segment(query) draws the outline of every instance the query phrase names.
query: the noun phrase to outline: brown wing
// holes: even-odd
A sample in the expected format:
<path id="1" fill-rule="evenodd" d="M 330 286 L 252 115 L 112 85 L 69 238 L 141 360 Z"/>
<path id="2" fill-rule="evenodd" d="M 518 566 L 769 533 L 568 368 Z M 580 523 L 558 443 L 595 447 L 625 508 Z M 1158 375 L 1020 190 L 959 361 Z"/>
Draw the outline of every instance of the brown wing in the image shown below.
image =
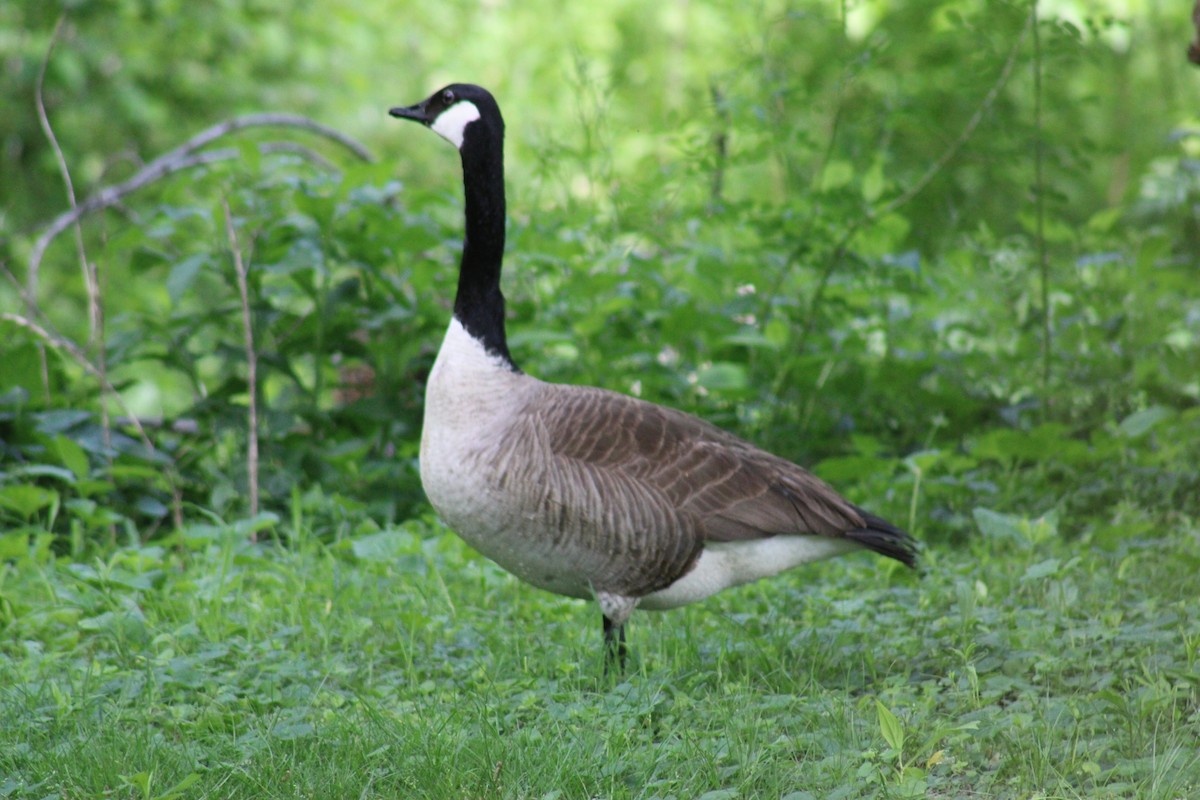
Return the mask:
<path id="1" fill-rule="evenodd" d="M 603 588 L 641 595 L 666 586 L 688 571 L 706 541 L 727 541 L 804 533 L 839 537 L 868 527 L 860 511 L 811 473 L 690 415 L 623 395 L 594 388 L 546 384 L 536 403 L 530 404 L 529 435 L 539 437 L 547 472 L 539 480 L 553 484 L 553 494 L 571 516 L 571 525 L 583 525 L 599 548 L 612 548 L 620 585 Z M 639 558 L 629 559 L 625 554 L 636 549 Z"/>

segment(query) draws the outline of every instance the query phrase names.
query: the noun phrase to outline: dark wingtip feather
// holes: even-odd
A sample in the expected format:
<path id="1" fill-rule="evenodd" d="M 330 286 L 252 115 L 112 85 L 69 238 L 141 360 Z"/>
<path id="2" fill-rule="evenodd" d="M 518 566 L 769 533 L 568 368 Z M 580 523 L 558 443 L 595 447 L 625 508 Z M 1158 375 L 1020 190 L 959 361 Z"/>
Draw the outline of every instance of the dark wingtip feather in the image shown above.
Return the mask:
<path id="1" fill-rule="evenodd" d="M 861 544 L 868 549 L 901 562 L 912 569 L 917 567 L 919 545 L 917 541 L 906 532 L 877 516 L 858 509 L 866 525 L 862 528 L 846 532 L 845 537 Z"/>

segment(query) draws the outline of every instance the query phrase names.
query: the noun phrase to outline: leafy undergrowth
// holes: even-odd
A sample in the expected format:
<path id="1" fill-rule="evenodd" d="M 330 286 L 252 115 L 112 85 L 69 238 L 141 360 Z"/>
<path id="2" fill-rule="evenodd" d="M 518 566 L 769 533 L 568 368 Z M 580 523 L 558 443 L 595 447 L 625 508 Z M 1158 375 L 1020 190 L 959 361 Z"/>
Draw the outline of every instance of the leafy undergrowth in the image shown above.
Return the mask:
<path id="1" fill-rule="evenodd" d="M 235 525 L 192 525 L 153 545 L 118 549 L 105 559 L 81 563 L 35 551 L 0 571 L 0 797 L 246 797 L 616 798 L 1103 797 L 1184 798 L 1200 793 L 1200 527 L 1186 517 L 1112 544 L 1060 537 L 1053 517 L 1025 519 L 978 511 L 979 534 L 960 546 L 928 549 L 923 576 L 863 555 L 816 565 L 673 612 L 636 614 L 631 627 L 632 664 L 625 677 L 604 676 L 596 609 L 521 586 L 428 520 L 378 531 L 368 526 L 333 543 L 319 541 L 300 514 L 285 525 L 268 516 Z"/>
<path id="2" fill-rule="evenodd" d="M 351 797 L 541 798 L 1200 797 L 1200 621 L 1200 379 L 1200 177 L 1195 90 L 1179 75 L 1184 15 L 1090 13 L 1081 21 L 1024 1 L 949 3 L 593 4 L 576 16 L 533 2 L 455 8 L 456 30 L 483 32 L 464 53 L 438 4 L 404 4 L 406 39 L 422 45 L 397 74 L 392 2 L 360 2 L 342 17 L 264 4 L 184 4 L 190 37 L 182 42 L 179 3 L 137 2 L 138 42 L 110 3 L 0 3 L 7 75 L 0 190 L 0 587 L 0 798 Z M 447 321 L 463 237 L 457 161 L 432 135 L 382 124 L 384 108 L 474 72 L 488 78 L 508 112 L 509 222 L 505 279 L 513 355 L 533 376 L 606 387 L 693 412 L 801 464 L 928 543 L 923 577 L 863 556 L 808 568 L 683 610 L 634 618 L 630 673 L 604 676 L 596 610 L 518 585 L 429 519 L 416 468 L 425 381 Z M 197 152 L 197 131 L 234 112 L 273 108 L 359 125 L 381 157 L 361 162 L 324 136 L 232 128 Z M 83 204 L 128 185 L 72 227 L 58 225 L 64 163 Z"/>

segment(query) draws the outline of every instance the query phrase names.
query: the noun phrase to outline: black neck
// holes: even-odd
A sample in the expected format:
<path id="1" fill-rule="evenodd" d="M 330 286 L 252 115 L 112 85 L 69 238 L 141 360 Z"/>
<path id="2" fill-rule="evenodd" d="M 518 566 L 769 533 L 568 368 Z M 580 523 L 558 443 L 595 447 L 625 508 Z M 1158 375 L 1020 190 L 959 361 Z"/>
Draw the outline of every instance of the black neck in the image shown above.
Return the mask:
<path id="1" fill-rule="evenodd" d="M 514 371 L 518 371 L 507 348 L 505 325 L 505 301 L 500 289 L 500 281 L 505 240 L 506 211 L 503 162 L 503 127 L 481 119 L 469 126 L 461 149 L 465 195 L 465 238 L 454 310 L 455 316 L 472 336 L 482 342 L 487 350 L 504 359 Z"/>

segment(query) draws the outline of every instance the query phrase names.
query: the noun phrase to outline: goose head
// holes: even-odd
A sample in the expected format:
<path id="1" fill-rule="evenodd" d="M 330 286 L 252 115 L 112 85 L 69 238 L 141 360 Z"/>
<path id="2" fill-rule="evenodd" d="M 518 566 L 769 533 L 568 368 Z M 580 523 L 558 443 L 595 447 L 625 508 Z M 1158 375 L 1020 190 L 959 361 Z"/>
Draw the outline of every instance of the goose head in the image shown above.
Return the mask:
<path id="1" fill-rule="evenodd" d="M 433 130 L 461 151 L 470 140 L 485 136 L 498 138 L 503 136 L 503 121 L 496 101 L 487 90 L 473 84 L 451 84 L 435 92 L 423 101 L 415 105 L 391 108 L 389 114 L 394 117 L 420 122 Z"/>

